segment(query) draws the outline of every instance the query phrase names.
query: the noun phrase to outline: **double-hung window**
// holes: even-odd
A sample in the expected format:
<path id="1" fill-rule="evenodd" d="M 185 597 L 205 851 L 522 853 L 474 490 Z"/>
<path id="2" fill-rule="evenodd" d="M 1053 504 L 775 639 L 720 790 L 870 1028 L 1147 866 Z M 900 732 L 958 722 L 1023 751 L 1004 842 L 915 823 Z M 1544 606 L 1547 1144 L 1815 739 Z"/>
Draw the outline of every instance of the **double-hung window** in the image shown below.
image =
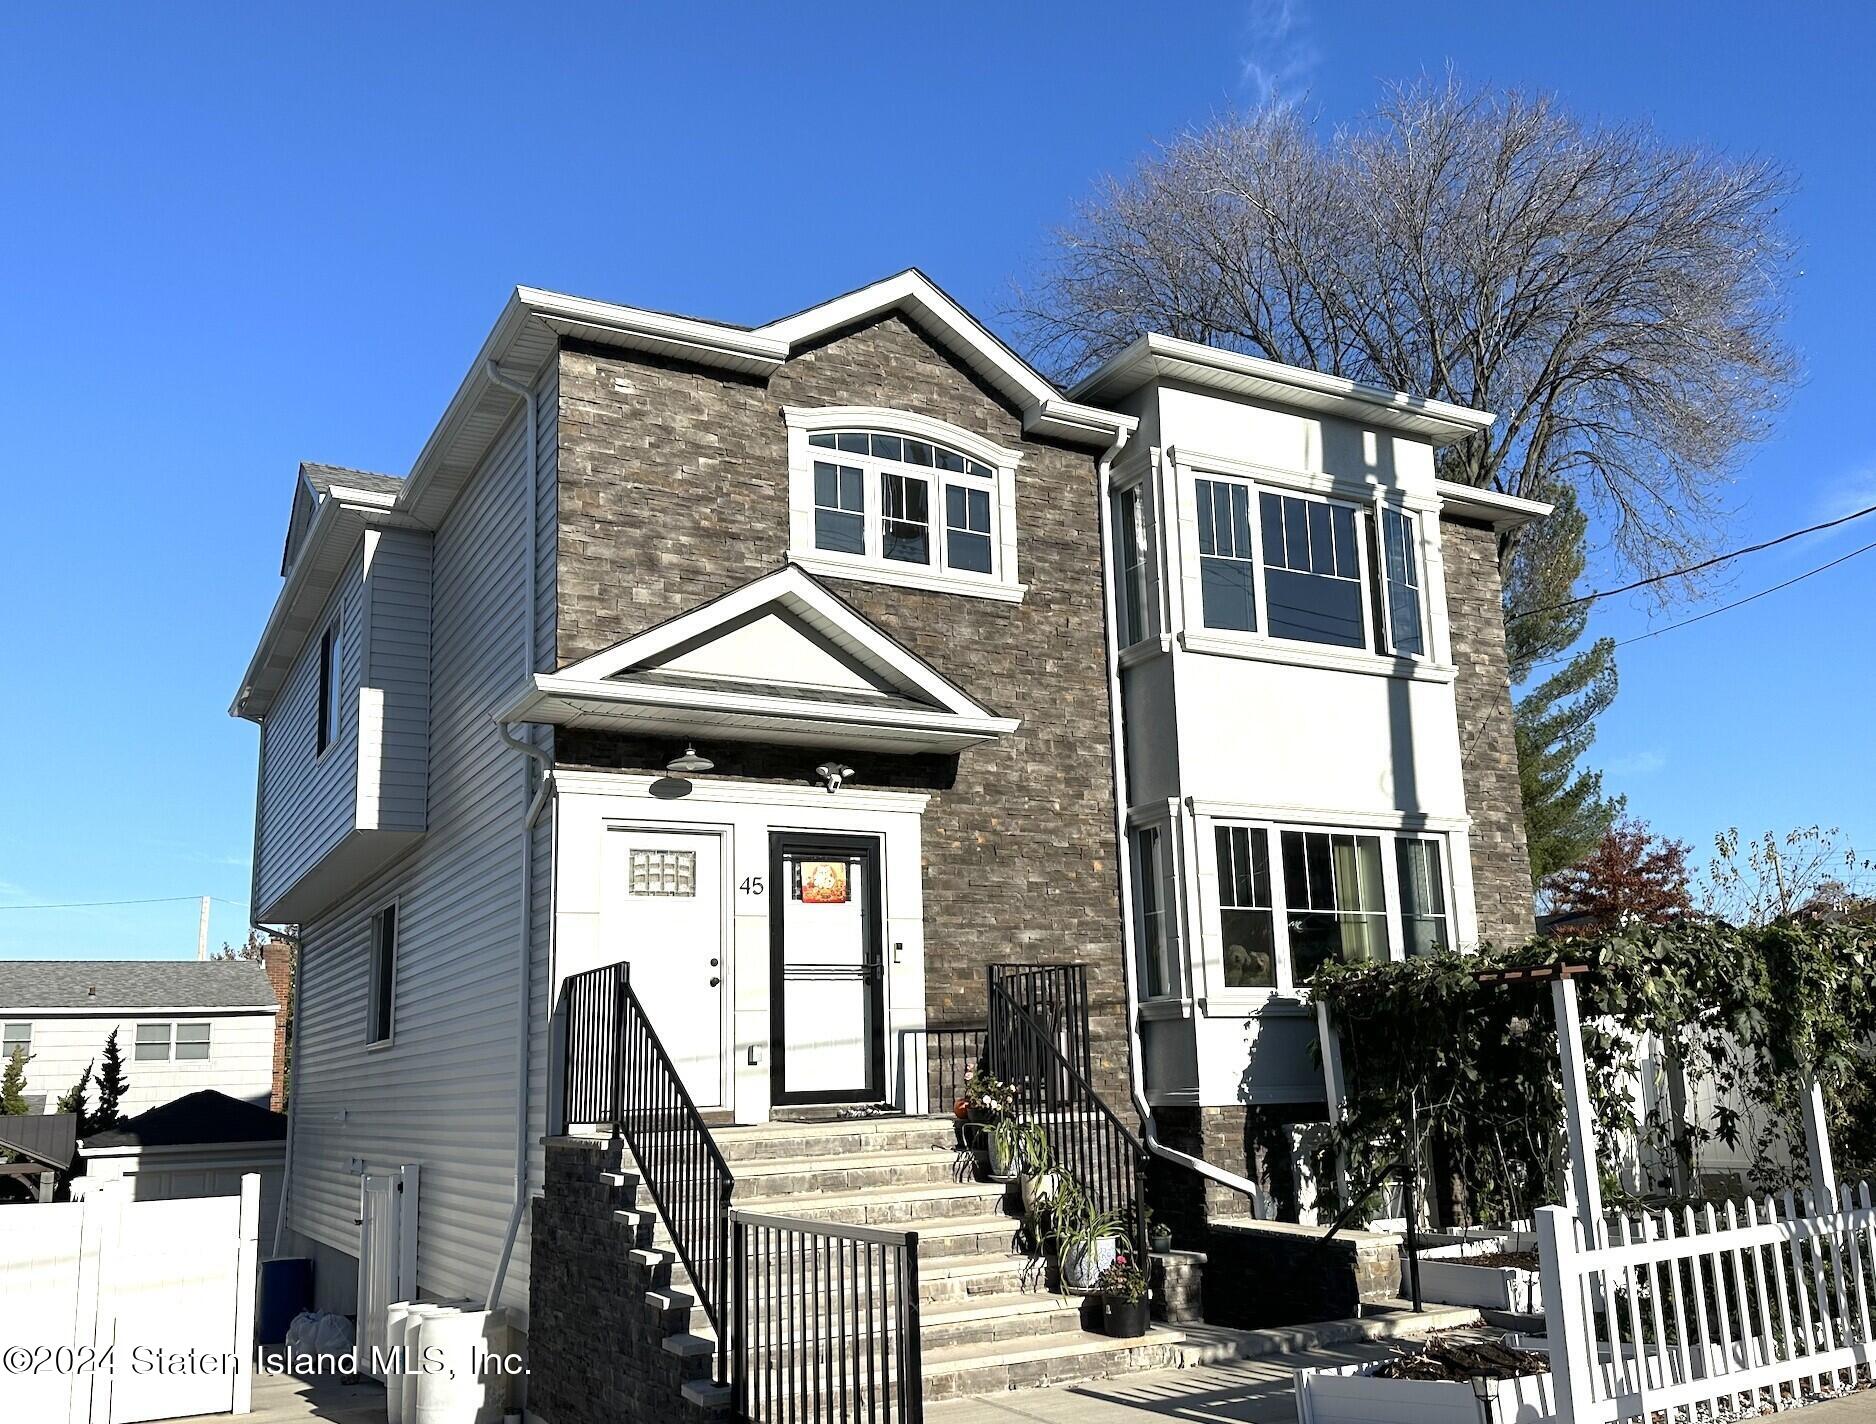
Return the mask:
<path id="1" fill-rule="evenodd" d="M 1148 542 L 1145 527 L 1144 490 L 1138 484 L 1114 494 L 1112 502 L 1112 511 L 1115 570 L 1120 647 L 1129 647 L 1151 636 L 1155 631 L 1151 609 L 1147 559 Z"/>
<path id="2" fill-rule="evenodd" d="M 1360 511 L 1343 502 L 1267 492 L 1260 492 L 1268 631 L 1275 637 L 1353 648 L 1366 647 L 1363 586 L 1358 531 Z"/>
<path id="3" fill-rule="evenodd" d="M 830 421 L 849 416 L 885 420 L 892 412 L 843 408 L 831 412 L 791 409 L 791 559 L 817 573 L 1009 599 L 1019 598 L 1023 589 L 1016 583 L 1013 517 L 1016 454 L 938 421 L 903 414 L 904 429 L 832 428 Z"/>
<path id="4" fill-rule="evenodd" d="M 30 1057 L 32 1050 L 32 1024 L 28 1022 L 8 1022 L 0 1030 L 0 1062 L 9 1061 L 17 1052 Z"/>
<path id="5" fill-rule="evenodd" d="M 1153 999 L 1176 993 L 1173 965 L 1173 940 L 1168 914 L 1168 881 L 1164 837 L 1160 826 L 1145 826 L 1131 832 L 1137 944 L 1139 948 L 1143 998 Z"/>
<path id="6" fill-rule="evenodd" d="M 1227 988 L 1275 989 L 1278 985 L 1276 931 L 1267 831 L 1260 827 L 1218 826 L 1215 833 L 1223 952 L 1224 981 Z"/>
<path id="7" fill-rule="evenodd" d="M 1410 957 L 1433 954 L 1451 947 L 1450 923 L 1439 843 L 1431 838 L 1403 837 L 1396 838 L 1397 878 L 1400 898 L 1402 937 L 1405 950 Z"/>
<path id="8" fill-rule="evenodd" d="M 133 1056 L 136 1061 L 199 1061 L 209 1058 L 210 1023 L 201 1022 L 146 1022 L 137 1025 Z"/>
<path id="9" fill-rule="evenodd" d="M 1413 516 L 1391 507 L 1381 509 L 1382 544 L 1390 650 L 1399 655 L 1419 656 L 1425 651 L 1418 555 L 1415 546 L 1415 522 Z"/>
<path id="10" fill-rule="evenodd" d="M 1250 518 L 1251 488 L 1239 481 L 1196 480 L 1201 596 L 1204 623 L 1207 627 L 1237 631 L 1254 631 L 1257 626 L 1253 553 Z"/>
<path id="11" fill-rule="evenodd" d="M 1285 829 L 1281 834 L 1287 919 L 1293 976 L 1296 985 L 1306 984 L 1320 965 L 1332 958 L 1352 962 L 1378 961 L 1389 958 L 1380 837 L 1369 835 Z"/>

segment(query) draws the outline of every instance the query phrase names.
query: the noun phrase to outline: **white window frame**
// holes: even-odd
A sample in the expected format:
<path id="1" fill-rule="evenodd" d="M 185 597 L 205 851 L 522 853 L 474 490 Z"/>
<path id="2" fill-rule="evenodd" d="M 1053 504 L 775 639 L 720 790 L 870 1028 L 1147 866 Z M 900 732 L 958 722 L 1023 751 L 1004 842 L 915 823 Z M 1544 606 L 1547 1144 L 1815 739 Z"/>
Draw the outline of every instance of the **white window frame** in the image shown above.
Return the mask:
<path id="1" fill-rule="evenodd" d="M 785 407 L 789 465 L 789 560 L 817 576 L 873 582 L 1019 603 L 1027 589 L 1019 580 L 1015 473 L 1023 454 L 945 421 L 911 412 L 877 406 Z M 817 459 L 863 471 L 865 553 L 853 554 L 817 549 L 814 536 L 814 465 Z M 928 492 L 930 560 L 924 565 L 884 557 L 882 549 L 883 476 L 887 473 L 924 478 Z M 992 472 L 986 477 L 812 446 L 811 435 L 861 430 L 943 445 Z M 949 567 L 947 483 L 984 490 L 990 497 L 992 569 L 987 573 Z"/>
<path id="2" fill-rule="evenodd" d="M 1308 1003 L 1312 995 L 1294 977 L 1287 919 L 1291 903 L 1284 877 L 1281 836 L 1284 831 L 1374 836 L 1380 840 L 1385 932 L 1388 962 L 1401 962 L 1406 958 L 1396 843 L 1399 839 L 1430 840 L 1437 844 L 1446 899 L 1449 948 L 1463 951 L 1476 940 L 1466 822 L 1462 819 L 1413 815 L 1314 815 L 1200 802 L 1193 806 L 1198 862 L 1200 968 L 1204 1011 L 1216 1017 L 1257 1013 L 1275 1002 Z M 1216 830 L 1220 827 L 1263 829 L 1267 835 L 1275 925 L 1277 988 L 1228 988 L 1224 979 L 1222 901 L 1216 854 Z"/>
<path id="3" fill-rule="evenodd" d="M 29 1021 L 7 1021 L 0 1029 L 0 1066 L 9 1060 L 16 1049 L 23 1047 L 28 1058 L 32 1057 L 33 1023 Z M 16 1035 L 13 1031 L 19 1029 L 25 1029 L 23 1039 Z"/>
<path id="4" fill-rule="evenodd" d="M 175 1023 L 171 1021 L 140 1021 L 136 1025 L 133 1037 L 131 1062 L 166 1062 L 172 1060 L 173 1054 Z M 156 1047 L 154 1041 L 146 1046 L 143 1040 L 144 1029 L 162 1029 L 164 1034 L 161 1045 L 163 1051 L 159 1054 L 155 1053 L 146 1054 L 142 1051 L 146 1047 Z"/>
<path id="5" fill-rule="evenodd" d="M 1177 641 L 1184 650 L 1436 682 L 1452 682 L 1456 675 L 1448 650 L 1444 602 L 1437 591 L 1444 577 L 1435 536 L 1439 502 L 1404 490 L 1353 482 L 1322 473 L 1286 470 L 1190 451 L 1167 450 L 1165 457 L 1170 494 L 1178 512 L 1178 546 L 1174 554 L 1181 593 Z M 1269 634 L 1268 564 L 1264 547 L 1261 495 L 1266 494 L 1352 506 L 1358 517 L 1356 548 L 1361 583 L 1364 644 L 1360 649 Z M 1248 486 L 1252 512 L 1251 527 L 1257 631 L 1217 629 L 1204 625 L 1196 482 L 1200 480 Z M 1412 519 L 1419 587 L 1423 653 L 1399 654 L 1391 649 L 1385 570 L 1380 541 L 1383 506 Z"/>
<path id="6" fill-rule="evenodd" d="M 1442 920 L 1447 952 L 1457 947 L 1455 902 L 1453 889 L 1452 850 L 1448 837 L 1428 832 L 1403 830 L 1393 833 L 1394 868 L 1398 903 L 1389 910 L 1396 923 L 1396 933 L 1400 942 L 1403 957 L 1412 957 L 1407 942 L 1405 894 L 1400 894 L 1399 878 L 1401 846 L 1409 842 L 1425 842 L 1432 845 L 1444 904 L 1444 911 L 1438 916 L 1427 915 L 1423 918 Z"/>
<path id="7" fill-rule="evenodd" d="M 404 929 L 400 900 L 394 898 L 377 906 L 367 918 L 367 965 L 365 1043 L 369 1052 L 389 1049 L 394 1044 L 396 1031 L 397 965 Z M 387 951 L 380 931 L 388 913 L 391 917 L 388 955 L 389 974 L 383 974 L 383 962 Z M 381 1002 L 384 1009 L 382 1016 L 387 1031 L 382 1037 L 377 1036 Z M 380 1001 L 381 980 L 387 1001 Z"/>
<path id="8" fill-rule="evenodd" d="M 212 1029 L 210 1020 L 182 1020 L 174 1023 L 171 1036 L 171 1060 L 177 1062 L 204 1062 L 210 1059 L 212 1051 Z M 181 1052 L 184 1046 L 183 1029 L 202 1029 L 200 1044 L 202 1053 L 185 1055 Z M 191 1041 L 190 1046 L 194 1047 L 195 1043 Z"/>

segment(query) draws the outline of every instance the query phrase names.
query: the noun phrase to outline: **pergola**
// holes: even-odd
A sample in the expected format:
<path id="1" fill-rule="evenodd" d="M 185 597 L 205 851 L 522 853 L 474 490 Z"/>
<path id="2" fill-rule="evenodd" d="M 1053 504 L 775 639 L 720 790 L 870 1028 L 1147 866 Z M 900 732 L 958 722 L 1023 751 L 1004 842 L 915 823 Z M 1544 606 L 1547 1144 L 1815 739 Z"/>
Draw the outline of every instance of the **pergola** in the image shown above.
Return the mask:
<path id="1" fill-rule="evenodd" d="M 69 1171 L 76 1153 L 78 1118 L 74 1113 L 55 1114 L 20 1114 L 0 1115 L 0 1151 L 9 1151 L 22 1160 L 0 1163 L 0 1176 L 39 1177 L 38 1196 L 41 1203 L 51 1202 L 57 1175 Z"/>

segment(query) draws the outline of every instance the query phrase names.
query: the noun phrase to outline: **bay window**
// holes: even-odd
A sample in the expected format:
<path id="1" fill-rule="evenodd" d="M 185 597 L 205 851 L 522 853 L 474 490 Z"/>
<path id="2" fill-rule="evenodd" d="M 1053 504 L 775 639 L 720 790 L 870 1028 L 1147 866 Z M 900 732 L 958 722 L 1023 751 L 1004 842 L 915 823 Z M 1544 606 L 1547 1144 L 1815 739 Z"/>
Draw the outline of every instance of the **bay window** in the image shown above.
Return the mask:
<path id="1" fill-rule="evenodd" d="M 1445 837 L 1440 835 L 1213 821 L 1211 831 L 1215 884 L 1216 944 L 1212 971 L 1225 991 L 1297 992 L 1306 989 L 1318 969 L 1326 962 L 1369 963 L 1446 951 L 1457 943 L 1447 889 Z"/>
<path id="2" fill-rule="evenodd" d="M 1160 826 L 1137 827 L 1130 836 L 1133 875 L 1136 942 L 1139 953 L 1142 997 L 1148 999 L 1166 997 L 1176 992 L 1173 961 L 1173 942 L 1168 907 L 1171 902 L 1171 879 L 1165 853 L 1166 841 Z"/>
<path id="3" fill-rule="evenodd" d="M 1418 515 L 1380 498 L 1272 489 L 1251 478 L 1208 475 L 1194 477 L 1191 488 L 1196 529 L 1196 575 L 1186 597 L 1203 629 L 1251 636 L 1245 641 L 1305 643 L 1405 658 L 1424 658 L 1429 652 Z M 1117 558 L 1126 558 L 1126 546 L 1117 540 Z"/>
<path id="4" fill-rule="evenodd" d="M 790 559 L 815 573 L 1016 600 L 1024 590 L 1016 581 L 1014 469 L 1020 457 L 968 432 L 925 417 L 870 408 L 788 409 L 790 433 Z M 890 420 L 903 426 L 897 430 L 873 428 Z"/>
<path id="5" fill-rule="evenodd" d="M 1154 636 L 1159 630 L 1149 561 L 1150 537 L 1144 485 L 1137 484 L 1113 494 L 1112 512 L 1119 646 L 1124 649 Z"/>

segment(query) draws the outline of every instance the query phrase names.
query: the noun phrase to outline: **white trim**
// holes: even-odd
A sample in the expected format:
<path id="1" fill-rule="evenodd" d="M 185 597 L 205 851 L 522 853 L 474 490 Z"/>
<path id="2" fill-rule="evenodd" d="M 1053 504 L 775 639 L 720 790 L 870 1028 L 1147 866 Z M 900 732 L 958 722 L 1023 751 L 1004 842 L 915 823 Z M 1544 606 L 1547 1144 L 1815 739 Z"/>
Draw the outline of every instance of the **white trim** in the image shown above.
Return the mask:
<path id="1" fill-rule="evenodd" d="M 1552 504 L 1436 478 L 1435 483 L 1442 512 L 1487 521 L 1499 532 L 1545 518 L 1555 510 Z"/>
<path id="2" fill-rule="evenodd" d="M 1470 817 L 1441 816 L 1409 811 L 1371 812 L 1341 811 L 1273 803 L 1246 803 L 1187 797 L 1186 806 L 1196 815 L 1222 819 L 1277 822 L 1335 829 L 1400 831 L 1410 833 L 1425 831 L 1466 833 L 1471 827 Z"/>
<path id="3" fill-rule="evenodd" d="M 1368 478 L 1350 479 L 1324 471 L 1309 471 L 1251 461 L 1182 446 L 1167 448 L 1167 456 L 1180 464 L 1183 473 L 1194 475 L 1214 474 L 1243 480 L 1262 487 L 1280 487 L 1289 492 L 1309 494 L 1338 499 L 1368 507 L 1380 493 L 1389 502 L 1409 509 L 1438 513 L 1442 501 L 1406 490 L 1399 486 Z"/>
<path id="4" fill-rule="evenodd" d="M 700 804 L 717 803 L 763 805 L 790 808 L 814 807 L 821 810 L 862 811 L 922 814 L 931 799 L 925 792 L 865 789 L 848 784 L 833 794 L 823 788 L 785 783 L 767 783 L 700 777 L 692 779 L 694 799 Z M 652 786 L 670 778 L 636 772 L 556 768 L 555 781 L 565 794 L 653 797 Z"/>
<path id="5" fill-rule="evenodd" d="M 544 319 L 564 334 L 609 340 L 646 351 L 711 360 L 711 364 L 724 364 L 722 357 L 738 363 L 739 368 L 759 372 L 780 366 L 789 357 L 788 343 L 762 331 L 751 331 L 705 319 L 687 317 L 518 285 L 513 298 L 532 315 Z"/>
<path id="6" fill-rule="evenodd" d="M 1070 390 L 1071 399 L 1117 400 L 1156 380 L 1174 380 L 1292 407 L 1320 411 L 1369 425 L 1402 430 L 1428 439 L 1437 446 L 1454 442 L 1490 428 L 1496 418 L 1492 414 L 1437 400 L 1366 385 L 1344 378 L 1150 332 L 1139 337 Z"/>
<path id="7" fill-rule="evenodd" d="M 784 406 L 783 413 L 787 428 L 814 433 L 837 430 L 878 428 L 954 447 L 985 465 L 1014 467 L 1024 459 L 1021 451 L 1001 446 L 982 436 L 944 420 L 908 410 L 874 406 Z"/>
<path id="8" fill-rule="evenodd" d="M 129 1007 L 100 1001 L 96 1005 L 47 1007 L 26 1006 L 5 1009 L 6 1022 L 19 1022 L 27 1019 L 57 1016 L 88 1018 L 188 1017 L 192 1018 L 237 1015 L 279 1014 L 279 1006 L 275 1004 L 262 1005 Z"/>
<path id="9" fill-rule="evenodd" d="M 1015 471 L 1022 455 L 946 421 L 883 407 L 785 407 L 788 430 L 788 557 L 791 563 L 830 577 L 1019 602 L 1028 588 L 1020 580 Z M 961 455 L 991 469 L 995 512 L 991 531 L 992 569 L 985 573 L 948 568 L 947 484 L 983 490 L 983 477 L 813 446 L 812 435 L 834 430 L 876 430 L 954 447 Z M 855 554 L 820 549 L 815 542 L 816 515 L 814 465 L 818 462 L 859 468 L 864 480 L 862 519 L 867 552 Z M 885 558 L 879 549 L 886 473 L 922 480 L 928 492 L 929 563 L 917 564 Z"/>
<path id="10" fill-rule="evenodd" d="M 1334 647 L 1252 633 L 1240 633 L 1211 629 L 1181 632 L 1178 641 L 1184 651 L 1431 683 L 1453 683 L 1458 672 L 1454 666 L 1437 664 L 1409 656 Z"/>

